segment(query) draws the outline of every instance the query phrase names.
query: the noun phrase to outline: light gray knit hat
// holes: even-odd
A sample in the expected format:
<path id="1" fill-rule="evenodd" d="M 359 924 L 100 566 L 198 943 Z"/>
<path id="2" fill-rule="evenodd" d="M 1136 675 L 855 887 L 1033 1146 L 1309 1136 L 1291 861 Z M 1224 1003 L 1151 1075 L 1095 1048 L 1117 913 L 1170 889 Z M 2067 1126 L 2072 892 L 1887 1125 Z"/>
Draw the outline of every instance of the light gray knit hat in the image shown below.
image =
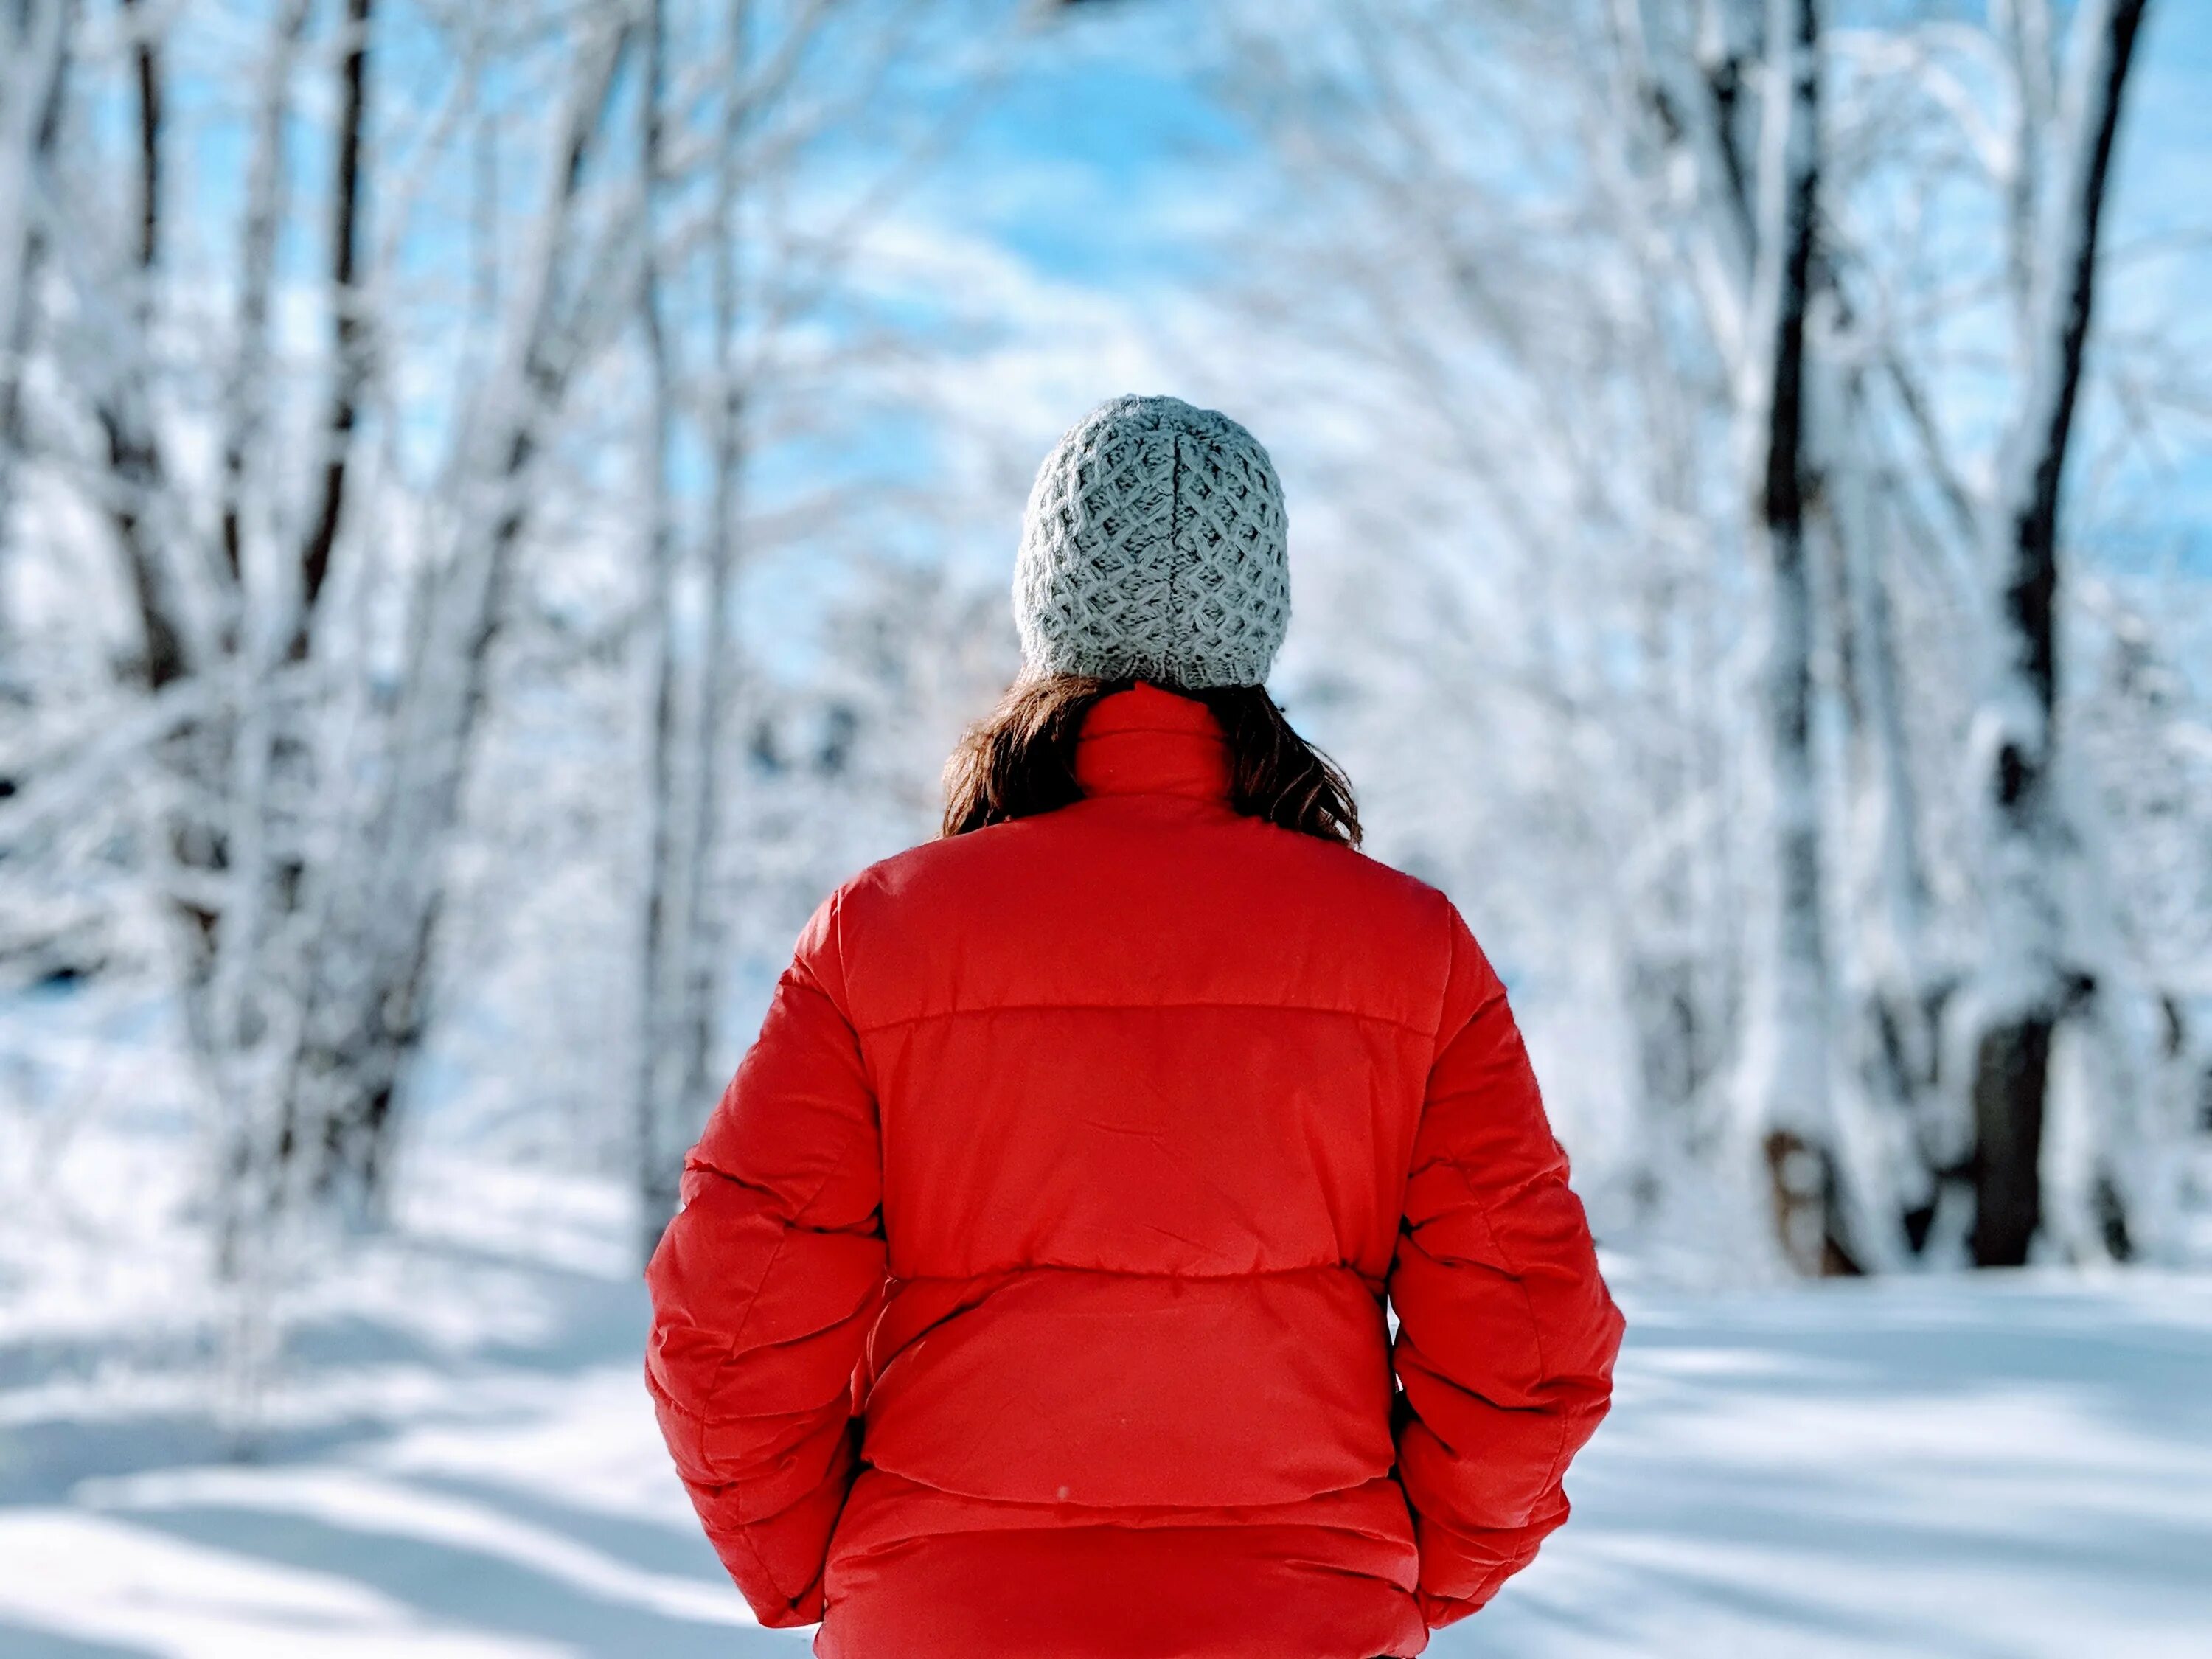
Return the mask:
<path id="1" fill-rule="evenodd" d="M 1029 671 L 1140 679 L 1188 689 L 1263 684 L 1290 616 L 1285 510 L 1279 480 L 1265 448 L 1237 421 L 1169 397 L 1122 396 L 1100 405 L 1064 435 L 1042 465 L 1029 498 L 1013 586 L 1014 612 Z"/>

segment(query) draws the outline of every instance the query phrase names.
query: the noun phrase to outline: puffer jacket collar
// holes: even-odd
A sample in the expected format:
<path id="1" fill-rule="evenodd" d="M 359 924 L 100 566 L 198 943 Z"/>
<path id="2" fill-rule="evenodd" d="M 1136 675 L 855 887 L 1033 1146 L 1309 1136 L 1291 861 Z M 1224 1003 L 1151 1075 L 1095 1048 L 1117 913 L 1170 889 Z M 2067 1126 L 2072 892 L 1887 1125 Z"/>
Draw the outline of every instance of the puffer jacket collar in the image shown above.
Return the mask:
<path id="1" fill-rule="evenodd" d="M 1200 701 L 1142 683 L 1100 699 L 1087 714 L 1076 750 L 1076 780 L 1086 796 L 1162 794 L 1209 800 L 1226 800 L 1231 776 L 1226 740 L 1210 708 Z"/>

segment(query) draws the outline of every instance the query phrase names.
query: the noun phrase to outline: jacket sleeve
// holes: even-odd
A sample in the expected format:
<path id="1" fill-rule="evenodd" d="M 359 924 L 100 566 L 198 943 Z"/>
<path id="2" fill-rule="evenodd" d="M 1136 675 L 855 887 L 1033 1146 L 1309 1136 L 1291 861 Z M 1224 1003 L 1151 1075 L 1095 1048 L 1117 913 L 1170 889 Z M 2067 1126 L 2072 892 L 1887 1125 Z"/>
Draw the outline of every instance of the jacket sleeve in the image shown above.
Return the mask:
<path id="1" fill-rule="evenodd" d="M 1395 1420 L 1399 1476 L 1413 1514 L 1419 1553 L 1419 1606 L 1431 1627 L 1449 1624 L 1482 1607 L 1568 1516 L 1562 1474 L 1607 1412 L 1623 1322 L 1601 1277 L 1583 1206 L 1568 1186 L 1568 1161 L 1549 1127 L 1529 1061 L 1499 981 L 1455 908 L 1451 915 L 1452 963 L 1388 1290 L 1400 1322 L 1392 1358 L 1401 1387 Z"/>
<path id="2" fill-rule="evenodd" d="M 810 921 L 775 990 L 761 1030 L 685 1163 L 681 1205 L 646 1269 L 653 1313 L 645 1369 L 661 1431 L 710 1540 L 764 1626 L 791 1626 L 821 1619 L 827 1543 L 856 1469 L 859 1419 L 852 1413 L 852 1376 L 882 1301 L 887 1260 L 880 1214 L 880 1136 L 877 1109 L 844 1001 L 835 896 Z"/>

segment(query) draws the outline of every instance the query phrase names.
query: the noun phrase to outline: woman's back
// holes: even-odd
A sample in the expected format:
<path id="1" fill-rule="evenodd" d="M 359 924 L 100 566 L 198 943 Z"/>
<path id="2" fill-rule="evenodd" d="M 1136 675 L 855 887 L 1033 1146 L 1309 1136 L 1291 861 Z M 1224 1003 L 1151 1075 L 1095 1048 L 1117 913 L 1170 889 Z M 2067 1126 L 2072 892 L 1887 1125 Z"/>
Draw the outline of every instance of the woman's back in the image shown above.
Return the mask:
<path id="1" fill-rule="evenodd" d="M 647 1372 L 672 1447 L 714 1541 L 766 1623 L 825 1620 L 817 1651 L 850 1659 L 1177 1654 L 1357 1659 L 1419 1651 L 1429 1628 L 1478 1607 L 1565 1515 L 1558 1474 L 1602 1413 L 1618 1326 L 1497 979 L 1443 896 L 1343 846 L 1237 811 L 1224 732 L 1206 702 L 1141 684 L 1090 704 L 1074 748 L 1074 802 L 918 848 L 865 871 L 825 902 L 803 935 L 756 1043 L 690 1160 L 686 1200 L 651 1269 L 658 1317 Z M 1395 1395 L 1385 1291 L 1400 1313 Z"/>

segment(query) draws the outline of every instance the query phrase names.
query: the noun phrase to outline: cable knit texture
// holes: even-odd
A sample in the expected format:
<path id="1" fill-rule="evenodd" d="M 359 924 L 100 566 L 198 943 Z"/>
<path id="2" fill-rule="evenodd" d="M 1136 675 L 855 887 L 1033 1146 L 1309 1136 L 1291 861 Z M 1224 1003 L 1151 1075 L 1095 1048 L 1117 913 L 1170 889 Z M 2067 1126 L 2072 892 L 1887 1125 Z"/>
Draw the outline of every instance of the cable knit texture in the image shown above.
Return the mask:
<path id="1" fill-rule="evenodd" d="M 1285 552 L 1286 518 L 1279 480 L 1267 452 L 1244 427 L 1224 415 L 1166 397 L 1123 396 L 1100 405 L 1064 436 L 1040 467 L 1028 504 L 1013 593 L 1024 659 L 1032 672 L 1137 678 L 1187 689 L 1262 684 L 1289 623 L 1290 598 Z"/>

